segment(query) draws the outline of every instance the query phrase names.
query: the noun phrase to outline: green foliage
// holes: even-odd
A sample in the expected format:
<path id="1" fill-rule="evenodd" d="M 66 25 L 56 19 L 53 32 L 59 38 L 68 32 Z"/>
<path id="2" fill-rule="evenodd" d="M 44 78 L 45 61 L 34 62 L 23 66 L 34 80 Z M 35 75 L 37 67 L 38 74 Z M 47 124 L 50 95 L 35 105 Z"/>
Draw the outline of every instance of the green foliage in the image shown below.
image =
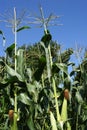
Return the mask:
<path id="1" fill-rule="evenodd" d="M 29 52 L 24 49 L 26 48 L 22 49 L 21 48 L 17 50 L 17 71 L 15 71 L 14 67 L 15 66 L 11 67 L 12 62 L 9 61 L 9 65 L 5 63 L 3 59 L 2 58 L 0 62 L 1 66 L 1 75 L 3 72 L 4 76 L 2 81 L 1 79 L 0 86 L 1 92 L 0 92 L 3 97 L 4 93 L 6 95 L 2 98 L 0 100 L 1 103 L 0 114 L 3 115 L 3 118 L 0 118 L 1 123 L 1 127 L 9 129 L 10 127 L 9 123 L 3 125 L 4 121 L 9 121 L 8 115 L 8 111 L 10 108 L 14 108 L 14 101 L 15 97 L 14 94 L 16 90 L 17 92 L 17 113 L 19 113 L 17 119 L 18 129 L 29 129 L 31 130 L 46 129 L 48 130 L 52 128 L 53 130 L 56 129 L 60 130 L 61 129 L 65 130 L 66 128 L 69 130 L 73 129 L 73 125 L 74 126 L 76 130 L 79 128 L 81 129 L 86 128 L 86 119 L 87 121 L 86 114 L 87 107 L 86 100 L 86 77 L 85 79 L 86 73 L 84 68 L 86 64 L 87 63 L 83 61 L 81 65 L 82 69 L 78 68 L 79 71 L 72 70 L 72 75 L 69 75 L 68 70 L 68 64 L 58 62 L 57 58 L 56 57 L 54 61 L 54 56 L 52 60 L 51 76 L 53 80 L 49 81 L 47 76 L 47 72 L 46 65 L 47 64 L 46 59 L 45 49 L 49 49 L 47 48 L 43 48 L 42 45 L 40 47 L 40 43 L 37 44 L 29 48 Z M 71 97 L 69 101 L 64 98 L 63 91 L 65 88 L 69 88 Z M 10 47 L 13 54 L 14 48 L 13 43 L 12 46 L 11 46 L 7 48 L 8 52 Z M 38 55 L 38 58 L 34 59 L 29 56 L 28 53 L 33 57 Z M 29 66 L 29 62 L 33 62 L 33 67 Z M 72 83 L 71 81 L 72 76 L 74 76 L 73 81 Z M 80 74 L 80 78 L 79 80 L 77 74 Z M 82 80 L 81 75 L 84 76 Z M 20 108 L 20 114 L 18 111 Z M 52 51 L 53 49 L 51 45 L 51 47 Z M 11 57 L 9 57 L 13 59 L 15 58 Z M 55 43 L 51 44 L 52 46 Z M 29 61 L 27 60 L 25 59 L 29 59 Z M 83 85 L 83 81 L 84 79 L 84 83 Z M 15 87 L 15 83 L 17 84 Z M 72 64 L 69 65 L 73 65 L 73 62 Z M 37 48 L 39 49 L 34 49 Z M 36 63 L 37 60 L 37 65 Z M 53 88 L 52 86 L 53 83 Z M 8 101 L 7 99 L 8 96 Z M 85 116 L 84 114 L 85 111 Z"/>

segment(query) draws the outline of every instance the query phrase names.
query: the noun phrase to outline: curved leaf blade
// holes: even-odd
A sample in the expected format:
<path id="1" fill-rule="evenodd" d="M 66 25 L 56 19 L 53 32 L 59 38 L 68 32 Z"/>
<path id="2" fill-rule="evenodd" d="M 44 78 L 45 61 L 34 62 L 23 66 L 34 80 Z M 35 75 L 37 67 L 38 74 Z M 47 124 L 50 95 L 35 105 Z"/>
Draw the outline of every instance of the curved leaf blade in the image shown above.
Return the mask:
<path id="1" fill-rule="evenodd" d="M 15 70 L 10 67 L 6 64 L 6 69 L 8 74 L 12 76 L 16 76 L 19 80 L 19 81 L 23 81 L 22 77 L 21 76 L 21 75 L 16 72 L 15 71 Z"/>
<path id="2" fill-rule="evenodd" d="M 12 44 L 8 47 L 7 48 L 5 51 L 6 51 L 10 58 L 12 55 L 12 53 L 15 47 L 15 43 Z"/>
<path id="3" fill-rule="evenodd" d="M 0 29 L 0 34 L 3 35 L 3 33 Z"/>
<path id="4" fill-rule="evenodd" d="M 0 34 L 2 35 L 3 39 L 3 46 L 5 46 L 5 40 L 6 40 L 2 31 L 0 29 Z"/>
<path id="5" fill-rule="evenodd" d="M 68 69 L 66 64 L 62 63 L 56 63 L 56 66 L 63 72 L 67 75 L 70 80 L 70 75 L 68 73 L 67 69 Z"/>
<path id="6" fill-rule="evenodd" d="M 24 26 L 22 27 L 18 29 L 17 28 L 17 32 L 21 31 L 25 29 L 30 29 L 30 27 L 28 26 Z"/>
<path id="7" fill-rule="evenodd" d="M 22 93 L 18 96 L 18 100 L 19 100 L 23 103 L 27 105 L 32 105 L 32 101 L 31 100 L 27 95 L 26 93 Z"/>

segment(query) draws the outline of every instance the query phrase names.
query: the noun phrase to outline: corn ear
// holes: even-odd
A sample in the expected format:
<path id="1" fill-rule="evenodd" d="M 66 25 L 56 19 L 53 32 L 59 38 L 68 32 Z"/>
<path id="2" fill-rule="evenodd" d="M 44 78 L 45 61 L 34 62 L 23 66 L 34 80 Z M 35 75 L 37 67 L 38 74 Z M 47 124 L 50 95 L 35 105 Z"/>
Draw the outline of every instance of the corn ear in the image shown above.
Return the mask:
<path id="1" fill-rule="evenodd" d="M 52 112 L 50 110 L 50 118 L 52 129 L 53 130 L 57 130 L 57 127 L 55 118 Z"/>
<path id="2" fill-rule="evenodd" d="M 71 130 L 71 127 L 69 122 L 67 122 L 67 130 Z"/>
<path id="3" fill-rule="evenodd" d="M 61 119 L 64 123 L 66 121 L 68 117 L 67 114 L 67 98 L 66 100 L 64 96 L 64 98 L 62 108 L 61 115 Z"/>
<path id="4" fill-rule="evenodd" d="M 58 103 L 57 97 L 56 86 L 54 78 L 52 78 L 53 87 L 55 100 L 56 111 L 57 117 L 57 121 L 60 121 L 61 120 L 61 116 L 60 116 Z"/>

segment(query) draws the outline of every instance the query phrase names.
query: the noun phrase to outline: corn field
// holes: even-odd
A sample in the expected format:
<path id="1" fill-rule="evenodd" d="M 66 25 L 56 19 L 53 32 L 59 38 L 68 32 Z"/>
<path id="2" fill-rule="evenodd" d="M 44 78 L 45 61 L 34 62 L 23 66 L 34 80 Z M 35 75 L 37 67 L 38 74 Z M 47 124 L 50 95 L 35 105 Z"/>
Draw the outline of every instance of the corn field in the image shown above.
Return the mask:
<path id="1" fill-rule="evenodd" d="M 16 18 L 16 11 L 14 8 L 14 24 L 12 25 L 14 37 L 14 43 L 7 47 L 5 51 L 5 56 L 0 57 L 0 130 L 87 130 L 87 50 L 85 50 L 82 60 L 81 59 L 79 51 L 76 52 L 76 61 L 78 61 L 78 65 L 75 64 L 75 62 L 71 61 L 71 57 L 75 54 L 75 50 L 69 48 L 63 52 L 61 49 L 61 45 L 54 41 L 53 42 L 52 36 L 49 29 L 47 25 L 49 21 L 49 18 L 47 22 L 42 16 L 43 28 L 44 33 L 39 42 L 33 45 L 29 46 L 24 45 L 17 48 L 17 33 L 19 33 L 25 29 L 30 29 L 30 26 L 23 26 L 19 28 Z M 5 38 L 3 34 L 4 30 L 0 30 L 0 34 L 4 42 Z"/>

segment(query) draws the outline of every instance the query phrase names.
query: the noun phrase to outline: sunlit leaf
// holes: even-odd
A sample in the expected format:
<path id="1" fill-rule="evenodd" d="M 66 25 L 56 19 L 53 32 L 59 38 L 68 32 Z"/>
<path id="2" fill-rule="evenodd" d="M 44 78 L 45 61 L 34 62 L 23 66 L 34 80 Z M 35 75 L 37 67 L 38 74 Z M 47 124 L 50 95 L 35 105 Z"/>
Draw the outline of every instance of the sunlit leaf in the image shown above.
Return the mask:
<path id="1" fill-rule="evenodd" d="M 22 93 L 18 96 L 18 100 L 19 100 L 23 103 L 27 105 L 32 105 L 32 101 L 31 100 L 27 95 L 26 93 Z"/>
<path id="2" fill-rule="evenodd" d="M 18 81 L 23 81 L 23 80 L 20 74 L 19 75 L 16 71 L 6 64 L 6 68 L 7 72 L 10 76 L 15 76 L 20 80 Z"/>
<path id="3" fill-rule="evenodd" d="M 21 76 L 24 80 L 24 75 L 25 65 L 24 54 L 24 50 L 23 49 L 19 49 L 17 52 L 17 71 Z"/>
<path id="4" fill-rule="evenodd" d="M 63 72 L 67 75 L 70 80 L 70 77 L 67 69 L 68 69 L 66 64 L 62 63 L 56 63 L 56 66 Z"/>
<path id="5" fill-rule="evenodd" d="M 33 97 L 31 98 L 35 101 L 33 102 L 37 102 L 38 98 L 38 95 L 42 86 L 36 81 L 37 82 L 32 83 L 34 84 L 28 83 L 27 82 L 27 87 L 29 94 Z"/>
<path id="6" fill-rule="evenodd" d="M 76 93 L 76 98 L 78 103 L 83 103 L 83 100 L 81 95 L 78 90 Z"/>

